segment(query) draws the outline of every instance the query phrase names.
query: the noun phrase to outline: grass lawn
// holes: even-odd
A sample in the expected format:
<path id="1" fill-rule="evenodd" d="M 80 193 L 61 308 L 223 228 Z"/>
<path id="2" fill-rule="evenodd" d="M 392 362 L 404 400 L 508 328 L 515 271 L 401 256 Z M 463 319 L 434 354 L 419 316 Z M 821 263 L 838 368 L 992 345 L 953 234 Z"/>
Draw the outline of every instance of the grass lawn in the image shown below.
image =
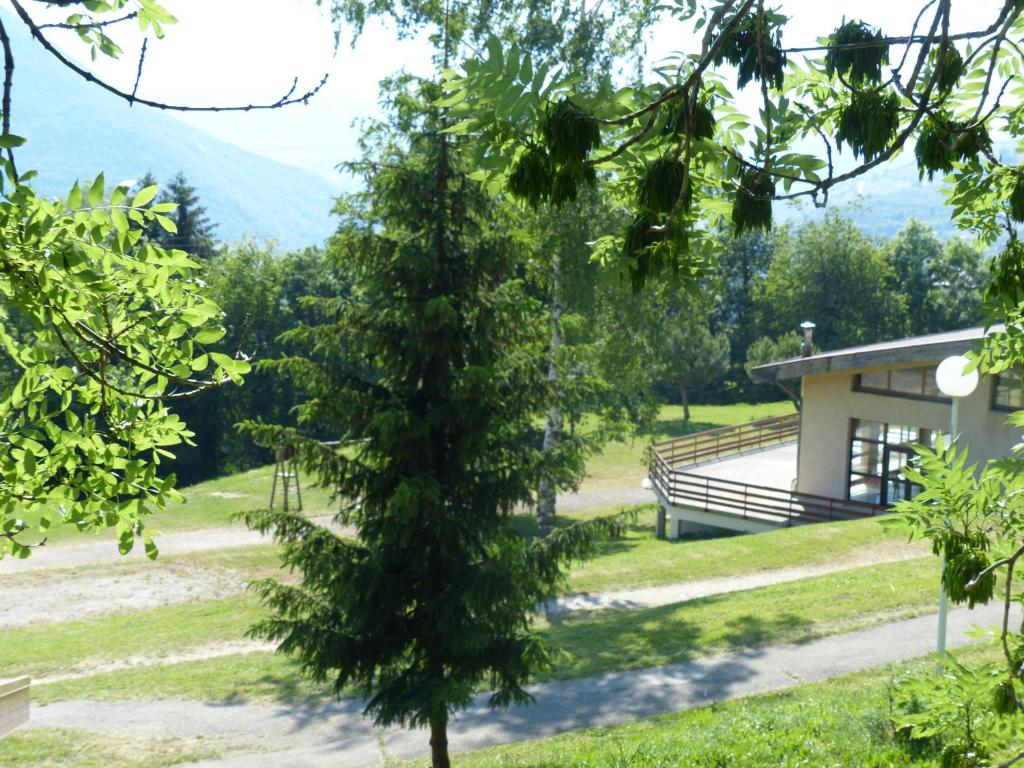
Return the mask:
<path id="1" fill-rule="evenodd" d="M 924 659 L 854 674 L 777 693 L 755 696 L 615 726 L 572 731 L 555 737 L 486 749 L 454 757 L 455 768 L 696 768 L 804 768 L 808 766 L 874 768 L 913 766 L 935 768 L 939 765 L 938 749 L 930 744 L 906 746 L 894 740 L 889 725 L 889 697 L 892 680 L 905 671 L 918 671 L 933 661 Z M 990 644 L 958 652 L 958 659 L 979 661 L 994 658 L 997 652 Z M 402 765 L 423 766 L 427 762 L 419 760 Z"/>
<path id="2" fill-rule="evenodd" d="M 635 525 L 627 526 L 621 536 L 603 543 L 596 557 L 573 568 L 567 591 L 594 593 L 729 576 L 736 576 L 782 568 L 826 566 L 858 558 L 865 562 L 928 554 L 928 542 L 907 543 L 907 533 L 890 517 L 885 525 L 880 518 L 802 526 L 753 535 L 724 535 L 717 539 L 659 540 L 653 535 L 657 507 L 652 505 L 642 510 Z"/>
<path id="3" fill-rule="evenodd" d="M 539 625 L 562 653 L 544 679 L 564 679 L 672 663 L 725 651 L 786 642 L 798 642 L 932 611 L 938 566 L 928 557 L 899 563 L 874 566 L 665 607 L 635 611 L 577 612 Z M 183 651 L 192 646 L 239 640 L 261 611 L 253 595 L 178 606 L 65 624 L 6 630 L 0 653 L 0 677 L 15 673 L 41 676 L 67 671 L 70 659 L 85 667 L 134 655 L 156 657 Z M 288 660 L 265 653 L 251 653 L 177 664 L 145 666 L 36 687 L 33 696 L 42 702 L 72 698 L 164 698 L 305 700 L 325 696 L 325 689 L 298 680 L 298 670 Z"/>
<path id="4" fill-rule="evenodd" d="M 768 403 L 724 405 L 703 405 L 691 406 L 691 419 L 688 424 L 683 422 L 683 410 L 681 406 L 662 406 L 658 422 L 653 434 L 640 436 L 628 441 L 608 443 L 601 453 L 592 457 L 587 464 L 587 477 L 583 484 L 584 490 L 607 490 L 637 487 L 647 473 L 643 459 L 645 450 L 650 440 L 662 440 L 709 429 L 792 413 L 795 409 L 790 401 Z"/>
<path id="5" fill-rule="evenodd" d="M 792 412 L 792 405 L 787 402 L 731 405 L 727 406 L 692 406 L 690 424 L 683 424 L 681 406 L 664 406 L 656 430 L 652 436 L 642 436 L 630 441 L 610 443 L 603 452 L 590 460 L 584 485 L 586 490 L 605 490 L 637 487 L 646 473 L 643 461 L 644 450 L 650 438 L 661 439 L 706 429 Z M 181 489 L 187 502 L 173 505 L 147 518 L 147 526 L 162 532 L 190 530 L 239 524 L 232 516 L 268 504 L 273 479 L 274 467 L 269 465 Z M 311 487 L 304 479 L 303 486 L 304 511 L 313 516 L 332 515 L 338 510 L 336 504 L 330 502 L 328 493 L 322 489 Z M 88 535 L 113 538 L 113 531 L 105 530 L 92 534 L 83 534 L 72 528 L 62 528 L 58 526 L 48 532 L 48 541 L 52 543 L 79 540 Z"/>
<path id="6" fill-rule="evenodd" d="M 220 752 L 211 746 L 200 741 L 189 741 L 174 739 L 130 739 L 126 737 L 66 729 L 19 730 L 0 741 L 0 768 L 105 768 L 162 768 L 219 757 Z"/>

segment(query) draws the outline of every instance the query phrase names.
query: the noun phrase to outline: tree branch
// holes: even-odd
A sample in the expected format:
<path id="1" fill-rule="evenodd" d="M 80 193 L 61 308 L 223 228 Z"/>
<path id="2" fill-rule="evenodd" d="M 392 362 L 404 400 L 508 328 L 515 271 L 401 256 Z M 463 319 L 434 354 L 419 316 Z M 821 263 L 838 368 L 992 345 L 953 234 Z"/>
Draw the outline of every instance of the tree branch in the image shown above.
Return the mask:
<path id="1" fill-rule="evenodd" d="M 88 81 L 130 103 L 137 103 L 158 109 L 185 112 L 231 112 L 276 109 L 299 103 L 304 104 L 324 87 L 329 75 L 325 74 L 317 86 L 298 96 L 293 95 L 298 87 L 298 78 L 295 78 L 291 87 L 281 98 L 271 103 L 222 106 L 198 106 L 171 104 L 138 97 L 131 93 L 126 92 L 97 77 L 94 73 L 78 65 L 58 50 L 46 37 L 18 0 L 10 0 L 19 17 L 27 26 L 36 40 L 52 55 L 65 66 Z"/>

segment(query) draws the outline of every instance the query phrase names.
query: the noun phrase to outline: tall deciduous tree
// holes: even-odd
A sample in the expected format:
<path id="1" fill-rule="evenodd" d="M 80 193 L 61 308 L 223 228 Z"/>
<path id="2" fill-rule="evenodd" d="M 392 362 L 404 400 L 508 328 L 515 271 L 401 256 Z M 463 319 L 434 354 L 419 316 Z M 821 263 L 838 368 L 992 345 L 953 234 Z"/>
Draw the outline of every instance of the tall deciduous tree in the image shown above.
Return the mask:
<path id="1" fill-rule="evenodd" d="M 366 131 L 370 155 L 358 168 L 365 174 L 366 190 L 339 203 L 342 222 L 330 250 L 353 287 L 350 295 L 311 302 L 320 322 L 301 325 L 286 335 L 296 354 L 267 365 L 301 384 L 310 397 L 299 409 L 299 430 L 250 422 L 244 428 L 265 446 L 284 445 L 319 483 L 336 491 L 346 504 L 338 519 L 357 528 L 356 538 L 344 538 L 296 513 L 261 511 L 248 515 L 249 523 L 282 541 L 284 562 L 302 575 L 299 583 L 264 582 L 260 591 L 272 615 L 253 630 L 298 656 L 305 670 L 317 679 L 332 679 L 338 692 L 352 684 L 367 697 L 367 711 L 377 723 L 428 726 L 434 768 L 448 768 L 447 729 L 449 714 L 467 705 L 480 683 L 490 685 L 495 706 L 528 700 L 523 684 L 548 657 L 530 622 L 539 602 L 551 593 L 569 559 L 585 554 L 598 534 L 614 524 L 610 521 L 572 525 L 542 540 L 526 541 L 508 522 L 516 505 L 531 502 L 542 474 L 566 484 L 579 478 L 583 445 L 580 437 L 565 435 L 557 451 L 542 453 L 536 421 L 552 403 L 539 311 L 516 276 L 521 252 L 505 227 L 499 209 L 466 174 L 466 159 L 444 131 L 446 120 L 423 104 L 438 93 L 433 84 L 405 84 L 399 79 L 392 125 Z M 344 446 L 341 450 L 305 436 L 307 428 L 331 429 Z"/>
<path id="2" fill-rule="evenodd" d="M 684 422 L 690 422 L 690 397 L 714 383 L 724 375 L 729 366 L 730 346 L 728 337 L 722 333 L 714 333 L 709 329 L 703 309 L 696 308 L 682 311 L 668 320 L 662 352 L 663 372 L 677 386 L 684 411 Z"/>
<path id="3" fill-rule="evenodd" d="M 803 224 L 794 230 L 775 233 L 775 254 L 764 281 L 759 287 L 759 303 L 766 333 L 774 338 L 791 332 L 807 319 L 816 323 L 815 340 L 824 349 L 874 342 L 906 335 L 908 323 L 904 294 L 898 289 L 896 276 L 879 243 L 862 232 L 849 220 L 831 211 L 822 221 Z"/>

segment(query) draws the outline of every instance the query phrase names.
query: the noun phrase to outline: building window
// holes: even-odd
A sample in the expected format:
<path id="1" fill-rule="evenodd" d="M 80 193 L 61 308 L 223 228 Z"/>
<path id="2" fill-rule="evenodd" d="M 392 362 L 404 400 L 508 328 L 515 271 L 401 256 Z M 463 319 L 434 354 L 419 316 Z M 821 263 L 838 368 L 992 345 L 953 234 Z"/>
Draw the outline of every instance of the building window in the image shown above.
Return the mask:
<path id="1" fill-rule="evenodd" d="M 911 445 L 919 444 L 934 448 L 939 431 L 906 425 L 890 424 L 861 419 L 853 419 L 851 423 L 850 460 L 847 497 L 852 500 L 887 506 L 898 500 L 912 498 L 921 488 L 902 477 L 901 470 L 914 455 Z"/>
<path id="2" fill-rule="evenodd" d="M 854 390 L 876 394 L 949 403 L 949 398 L 944 397 L 938 389 L 935 376 L 937 366 L 922 366 L 921 367 L 894 369 L 861 373 L 854 377 Z"/>
<path id="3" fill-rule="evenodd" d="M 1019 368 L 993 376 L 993 389 L 992 408 L 998 410 L 1006 410 L 1010 411 L 1024 409 L 1024 391 L 1022 391 L 1022 377 Z"/>

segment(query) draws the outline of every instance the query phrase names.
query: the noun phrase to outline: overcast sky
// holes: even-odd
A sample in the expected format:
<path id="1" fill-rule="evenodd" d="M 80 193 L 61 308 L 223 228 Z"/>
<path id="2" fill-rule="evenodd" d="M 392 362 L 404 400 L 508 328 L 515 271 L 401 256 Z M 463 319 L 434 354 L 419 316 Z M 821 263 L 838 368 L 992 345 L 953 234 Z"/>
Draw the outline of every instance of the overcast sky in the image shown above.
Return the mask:
<path id="1" fill-rule="evenodd" d="M 267 112 L 231 114 L 189 114 L 179 118 L 248 150 L 307 169 L 338 183 L 342 179 L 334 169 L 338 162 L 355 157 L 356 119 L 378 113 L 377 84 L 381 78 L 403 67 L 415 72 L 430 72 L 430 49 L 424 38 L 399 41 L 386 25 L 371 21 L 354 49 L 344 40 L 335 53 L 333 28 L 314 0 L 162 0 L 180 22 L 169 28 L 164 40 L 150 41 L 140 94 L 157 100 L 195 104 L 277 100 L 298 76 L 300 89 L 312 87 L 326 71 L 330 76 L 327 86 L 308 105 Z M 783 0 L 777 6 L 792 19 L 783 37 L 787 46 L 813 45 L 817 36 L 828 34 L 845 17 L 865 20 L 891 34 L 907 33 L 921 3 L 917 0 Z M 130 90 L 135 74 L 140 37 L 121 33 L 116 37 L 126 52 L 121 62 L 99 64 L 99 73 Z M 1002 4 L 1001 0 L 955 0 L 953 29 L 987 24 Z M 691 48 L 693 37 L 680 27 L 661 25 L 652 32 L 648 57 L 652 61 L 675 50 Z M 70 52 L 83 55 L 73 40 L 67 40 Z"/>

